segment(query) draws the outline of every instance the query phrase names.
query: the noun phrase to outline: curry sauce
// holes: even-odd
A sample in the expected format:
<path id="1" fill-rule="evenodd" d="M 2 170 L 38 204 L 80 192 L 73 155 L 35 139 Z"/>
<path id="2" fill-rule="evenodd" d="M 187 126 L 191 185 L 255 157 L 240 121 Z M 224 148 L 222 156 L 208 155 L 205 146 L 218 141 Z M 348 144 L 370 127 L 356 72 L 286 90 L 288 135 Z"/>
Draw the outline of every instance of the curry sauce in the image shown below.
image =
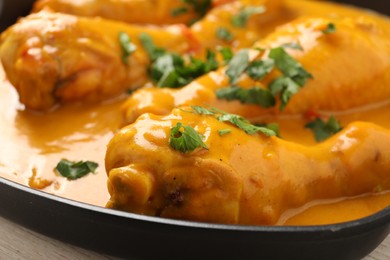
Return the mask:
<path id="1" fill-rule="evenodd" d="M 81 100 L 59 105 L 46 112 L 38 112 L 27 109 L 19 100 L 18 94 L 1 68 L 0 94 L 0 142 L 4 148 L 0 150 L 0 176 L 27 186 L 70 199 L 104 207 L 111 197 L 107 185 L 108 178 L 105 167 L 105 157 L 107 146 L 116 133 L 124 126 L 123 109 L 127 107 L 140 108 L 138 112 L 127 116 L 133 121 L 144 112 L 153 112 L 165 114 L 178 104 L 187 105 L 193 94 L 197 99 L 210 98 L 208 91 L 200 96 L 196 89 L 180 90 L 182 93 L 175 96 L 175 103 L 167 90 L 155 89 L 162 92 L 155 96 L 148 96 L 148 91 L 153 92 L 153 88 L 139 90 L 135 96 L 144 102 L 161 103 L 166 110 L 144 111 L 141 103 L 131 103 L 132 95 L 125 94 L 97 103 L 85 103 Z M 307 225 L 336 223 L 356 219 L 373 214 L 390 205 L 390 195 L 386 190 L 377 189 L 371 193 L 334 199 L 314 200 L 304 205 L 286 210 L 276 221 L 276 225 Z M 236 43 L 235 48 L 239 48 L 253 44 L 256 38 L 267 36 L 274 28 L 299 16 L 309 15 L 313 16 L 334 13 L 334 16 L 358 17 L 366 14 L 356 9 L 325 3 L 293 1 L 286 1 L 285 5 L 271 6 L 284 14 L 273 20 L 269 17 L 263 18 L 272 20 L 260 31 L 253 30 L 251 35 Z M 281 139 L 312 147 L 317 145 L 312 132 L 306 128 L 307 118 L 303 115 L 294 113 L 281 115 L 270 113 L 255 117 L 253 110 L 244 108 L 253 122 L 270 122 L 279 124 Z M 321 111 L 325 115 L 335 115 L 343 127 L 356 121 L 368 121 L 390 130 L 390 101 L 385 98 L 376 102 L 340 111 Z M 95 174 L 90 174 L 80 179 L 71 181 L 59 175 L 54 169 L 59 161 L 64 158 L 75 161 L 82 160 L 89 160 L 97 162 L 99 166 Z M 209 40 L 211 36 L 202 32 L 211 26 L 210 21 L 206 20 L 194 29 L 194 35 L 211 46 L 219 43 Z M 231 103 L 220 102 L 219 106 L 232 109 Z M 387 21 L 382 22 L 380 17 L 380 24 L 385 26 L 386 32 L 390 32 Z M 217 78 L 213 78 L 211 73 L 211 79 L 203 79 L 207 84 L 212 80 L 221 81 Z M 376 14 L 367 14 L 370 18 L 375 20 Z M 242 148 L 230 153 L 243 152 Z"/>
<path id="2" fill-rule="evenodd" d="M 109 194 L 106 187 L 107 177 L 104 168 L 104 157 L 107 144 L 121 124 L 122 120 L 120 110 L 124 100 L 114 100 L 101 105 L 84 106 L 80 104 L 65 106 L 47 114 L 36 114 L 21 110 L 23 106 L 18 101 L 17 93 L 4 78 L 1 84 L 1 108 L 3 112 L 1 118 L 1 141 L 2 145 L 0 167 L 1 176 L 7 179 L 63 197 L 99 206 L 105 206 L 109 198 Z M 382 194 L 369 194 L 353 198 L 341 198 L 328 200 L 314 201 L 305 206 L 287 211 L 277 224 L 300 225 L 336 223 L 355 219 L 373 214 L 389 205 L 390 196 L 386 192 Z M 96 175 L 91 174 L 81 179 L 74 181 L 69 181 L 54 172 L 54 168 L 61 158 L 91 160 L 100 163 Z M 308 145 L 315 145 L 315 141 L 311 132 L 304 128 L 304 118 L 274 118 L 280 125 L 282 134 L 284 139 Z M 390 129 L 390 124 L 387 119 L 390 115 L 390 105 L 382 105 L 339 117 L 343 125 L 356 119 L 369 121 Z"/>

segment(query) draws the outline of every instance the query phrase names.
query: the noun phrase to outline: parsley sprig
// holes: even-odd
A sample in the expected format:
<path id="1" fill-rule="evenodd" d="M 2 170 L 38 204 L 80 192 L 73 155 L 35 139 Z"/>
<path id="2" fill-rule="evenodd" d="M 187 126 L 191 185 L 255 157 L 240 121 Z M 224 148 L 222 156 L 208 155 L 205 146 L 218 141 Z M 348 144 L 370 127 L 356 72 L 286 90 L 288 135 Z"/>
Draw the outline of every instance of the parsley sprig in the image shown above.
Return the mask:
<path id="1" fill-rule="evenodd" d="M 203 115 L 208 115 L 216 117 L 219 121 L 223 122 L 227 122 L 232 124 L 242 130 L 246 133 L 250 135 L 252 135 L 259 132 L 267 136 L 275 136 L 276 134 L 274 131 L 266 127 L 262 127 L 254 125 L 251 123 L 246 119 L 240 116 L 235 114 L 231 114 L 220 110 L 216 108 L 208 109 L 203 107 L 197 106 L 192 106 L 193 111 L 198 114 Z"/>
<path id="2" fill-rule="evenodd" d="M 120 32 L 118 35 L 119 42 L 122 50 L 122 62 L 126 65 L 128 65 L 128 58 L 132 53 L 136 51 L 137 47 L 131 41 L 131 39 L 128 34 L 124 32 Z"/>
<path id="3" fill-rule="evenodd" d="M 244 89 L 236 86 L 231 86 L 233 87 L 224 88 L 217 90 L 216 94 L 217 98 L 221 99 L 225 99 L 229 101 L 234 100 L 239 100 L 243 104 L 254 104 L 259 105 L 265 108 L 271 107 L 275 105 L 275 99 L 273 94 L 267 89 L 261 88 L 256 86 L 248 89 Z"/>
<path id="4" fill-rule="evenodd" d="M 228 64 L 234 56 L 234 54 L 231 48 L 229 47 L 221 47 L 219 48 L 218 49 L 218 50 L 222 57 L 224 62 L 224 65 Z"/>
<path id="5" fill-rule="evenodd" d="M 245 27 L 250 17 L 256 14 L 261 14 L 265 12 L 266 10 L 267 9 L 263 6 L 248 6 L 243 8 L 237 13 L 237 14 L 233 16 L 231 22 L 233 26 L 241 28 Z"/>
<path id="6" fill-rule="evenodd" d="M 227 28 L 223 27 L 218 27 L 216 31 L 216 34 L 217 38 L 223 41 L 225 41 L 229 42 L 233 40 L 233 36 L 231 32 Z"/>
<path id="7" fill-rule="evenodd" d="M 329 121 L 325 121 L 322 119 L 317 117 L 315 120 L 310 122 L 305 125 L 305 127 L 312 130 L 315 136 L 316 141 L 319 142 L 325 140 L 331 136 L 342 130 L 342 128 L 339 123 L 334 116 L 332 116 L 327 120 Z"/>
<path id="8" fill-rule="evenodd" d="M 247 68 L 249 64 L 249 50 L 247 49 L 243 49 L 239 51 L 232 57 L 232 58 L 228 64 L 227 71 L 226 69 L 226 74 L 229 78 L 231 84 L 235 84 L 238 80 L 239 78 Z"/>
<path id="9" fill-rule="evenodd" d="M 79 178 L 83 177 L 90 173 L 95 173 L 96 170 L 98 166 L 98 164 L 94 162 L 90 161 L 82 161 L 74 162 L 64 159 L 62 159 L 57 165 L 55 169 L 61 176 L 65 177 L 70 180 L 75 180 Z"/>
<path id="10" fill-rule="evenodd" d="M 300 63 L 287 53 L 283 47 L 272 48 L 269 54 L 269 58 L 273 59 L 277 68 L 282 72 L 284 76 L 291 78 L 294 81 L 300 86 L 304 86 L 308 78 L 313 78 L 313 76 L 304 69 Z"/>
<path id="11" fill-rule="evenodd" d="M 230 129 L 220 129 L 222 130 L 218 130 L 218 134 L 221 136 L 227 135 L 228 134 L 232 132 L 232 130 Z"/>
<path id="12" fill-rule="evenodd" d="M 195 131 L 195 129 L 190 126 L 184 125 L 180 122 L 178 122 L 175 126 L 171 128 L 171 132 L 169 140 L 169 145 L 174 149 L 183 153 L 191 152 L 197 148 L 201 147 L 205 149 L 209 149 L 208 148 L 202 139 L 204 138 L 202 135 Z"/>
<path id="13" fill-rule="evenodd" d="M 140 40 L 142 45 L 148 54 L 152 62 L 149 71 L 151 79 L 156 83 L 158 87 L 166 88 L 178 88 L 186 85 L 196 78 L 209 72 L 217 69 L 219 65 L 214 52 L 208 50 L 206 53 L 206 58 L 204 61 L 193 57 L 190 57 L 186 60 L 181 56 L 175 53 L 169 52 L 166 50 L 155 46 L 154 42 L 150 36 L 146 34 L 140 34 Z"/>
<path id="14" fill-rule="evenodd" d="M 267 59 L 263 60 L 256 60 L 249 64 L 246 70 L 246 73 L 253 79 L 257 81 L 263 80 L 273 69 L 275 65 L 275 61 L 272 59 Z"/>
<path id="15" fill-rule="evenodd" d="M 232 86 L 224 89 L 217 90 L 217 96 L 219 99 L 238 100 L 242 103 L 251 104 L 257 104 L 265 107 L 269 107 L 275 105 L 275 98 L 279 96 L 280 102 L 280 110 L 283 110 L 293 95 L 295 94 L 306 84 L 307 80 L 314 77 L 302 67 L 302 65 L 286 52 L 284 48 L 292 48 L 300 50 L 303 48 L 297 43 L 293 44 L 285 44 L 284 47 L 271 48 L 267 58 L 260 60 L 249 61 L 249 49 L 241 49 L 230 61 L 228 64 L 226 72 Z M 235 86 L 240 76 L 245 73 L 252 79 L 257 81 L 262 80 L 276 68 L 283 74 L 271 82 L 266 90 L 256 87 L 241 90 Z M 258 51 L 263 52 L 260 48 Z"/>
<path id="16" fill-rule="evenodd" d="M 336 32 L 336 25 L 333 23 L 328 23 L 326 28 L 323 30 L 321 31 L 325 34 L 330 34 Z"/>
<path id="17" fill-rule="evenodd" d="M 171 15 L 174 16 L 179 16 L 184 14 L 188 12 L 192 9 L 193 10 L 197 13 L 197 17 L 188 24 L 192 24 L 194 23 L 203 17 L 212 7 L 212 1 L 210 0 L 182 0 L 183 4 L 183 6 L 176 8 L 171 11 Z"/>

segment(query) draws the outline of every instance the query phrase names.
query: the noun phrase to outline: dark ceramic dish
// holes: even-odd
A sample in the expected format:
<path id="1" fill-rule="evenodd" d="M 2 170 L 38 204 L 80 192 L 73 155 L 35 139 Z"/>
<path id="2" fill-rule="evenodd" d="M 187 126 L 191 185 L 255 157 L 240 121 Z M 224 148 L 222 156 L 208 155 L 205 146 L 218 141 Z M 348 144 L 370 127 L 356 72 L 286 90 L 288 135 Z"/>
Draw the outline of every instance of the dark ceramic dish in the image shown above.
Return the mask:
<path id="1" fill-rule="evenodd" d="M 115 256 L 134 259 L 297 259 L 360 259 L 367 255 L 377 247 L 390 232 L 390 207 L 372 216 L 355 221 L 332 225 L 300 227 L 279 227 L 224 225 L 210 224 L 173 220 L 142 216 L 89 205 L 65 199 L 32 189 L 0 178 L 0 215 L 17 223 L 51 237 L 102 253 Z M 3 29 L 15 22 L 16 18 L 27 13 L 31 7 L 32 0 L 0 0 L 2 7 L 2 13 L 0 23 Z M 363 5 L 390 14 L 387 1 L 357 1 L 349 0 L 344 2 Z"/>

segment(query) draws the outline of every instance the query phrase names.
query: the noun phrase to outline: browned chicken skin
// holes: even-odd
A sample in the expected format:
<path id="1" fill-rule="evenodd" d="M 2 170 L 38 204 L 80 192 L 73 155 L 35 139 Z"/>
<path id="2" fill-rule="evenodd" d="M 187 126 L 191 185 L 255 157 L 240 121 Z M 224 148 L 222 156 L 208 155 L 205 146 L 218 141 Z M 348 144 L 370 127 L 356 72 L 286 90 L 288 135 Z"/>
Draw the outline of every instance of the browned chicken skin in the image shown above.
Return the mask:
<path id="1" fill-rule="evenodd" d="M 177 108 L 168 116 L 143 115 L 133 124 L 121 129 L 109 143 L 106 156 L 106 168 L 109 178 L 108 184 L 111 197 L 108 207 L 149 215 L 209 222 L 262 225 L 271 225 L 276 223 L 281 215 L 288 209 L 298 207 L 317 199 L 325 199 L 352 196 L 390 188 L 390 151 L 390 132 L 373 124 L 356 122 L 346 127 L 343 131 L 317 146 L 307 147 L 278 138 L 257 134 L 252 136 L 229 124 L 218 121 L 214 116 L 196 114 L 191 108 Z M 171 129 L 179 122 L 192 127 L 203 136 L 208 149 L 200 148 L 192 152 L 183 153 L 172 148 L 169 144 Z M 231 132 L 222 136 L 217 131 L 228 128 Z"/>
<path id="2" fill-rule="evenodd" d="M 214 49 L 218 46 L 227 46 L 236 49 L 251 47 L 257 41 L 266 35 L 278 25 L 291 19 L 289 15 L 283 13 L 284 1 L 280 0 L 240 0 L 219 6 L 211 10 L 199 21 L 192 25 L 190 29 L 194 35 L 201 43 L 204 48 Z M 246 10 L 253 10 L 253 14 L 249 16 L 246 21 L 241 25 L 234 23 L 233 20 Z M 217 33 L 220 29 L 229 31 L 231 39 L 217 37 Z M 288 17 L 283 18 L 284 15 Z"/>
<path id="3" fill-rule="evenodd" d="M 128 89 L 132 89 L 144 86 L 148 79 L 148 72 L 150 61 L 138 40 L 140 33 L 146 33 L 150 35 L 156 46 L 179 54 L 190 53 L 198 57 L 202 56 L 206 49 L 215 47 L 217 37 L 215 33 L 217 27 L 211 22 L 217 19 L 218 23 L 231 29 L 234 34 L 242 40 L 229 43 L 238 47 L 251 45 L 255 38 L 259 38 L 262 30 L 258 28 L 263 15 L 271 16 L 276 14 L 281 5 L 281 1 L 255 0 L 257 1 L 217 1 L 221 6 L 213 9 L 204 19 L 195 24 L 193 30 L 183 25 L 173 25 L 166 27 L 140 26 L 111 21 L 101 18 L 78 17 L 71 15 L 43 11 L 39 13 L 27 16 L 3 33 L 1 39 L 0 57 L 8 77 L 19 93 L 21 102 L 28 108 L 39 110 L 47 109 L 58 103 L 63 103 L 83 100 L 88 101 L 96 101 L 108 99 L 124 92 Z M 264 6 L 266 13 L 253 14 L 248 21 L 248 25 L 253 29 L 253 33 L 246 33 L 245 28 L 230 28 L 230 22 L 232 18 L 245 8 L 249 8 L 253 5 Z M 37 3 L 36 11 L 45 5 L 58 6 L 53 10 L 60 11 L 62 4 L 72 6 L 81 13 L 81 6 L 85 5 L 85 10 L 91 10 L 87 7 L 92 4 L 97 8 L 103 8 L 105 4 L 98 2 L 47 1 L 42 1 Z M 127 65 L 121 59 L 121 49 L 118 37 L 119 32 L 126 32 L 138 48 L 130 57 Z M 151 1 L 126 1 L 126 4 L 143 6 L 135 15 L 151 4 Z M 121 1 L 106 3 L 116 8 L 121 5 Z M 163 1 L 162 7 L 168 8 L 168 2 Z M 213 31 L 211 36 L 200 31 L 209 32 Z M 230 9 L 235 12 L 226 14 Z"/>
<path id="4" fill-rule="evenodd" d="M 284 110 L 280 111 L 278 104 L 271 108 L 264 108 L 259 105 L 241 104 L 237 101 L 229 101 L 218 99 L 216 95 L 217 90 L 231 85 L 225 72 L 228 66 L 197 79 L 181 89 L 163 89 L 153 88 L 137 90 L 130 98 L 124 106 L 126 122 L 131 123 L 141 114 L 150 112 L 157 114 L 167 113 L 174 107 L 185 105 L 209 105 L 250 118 L 273 114 L 303 114 L 309 111 L 317 111 L 338 112 L 388 100 L 390 96 L 390 43 L 390 30 L 385 30 L 390 24 L 387 20 L 373 20 L 369 18 L 356 17 L 352 18 L 324 18 L 302 17 L 280 27 L 263 39 L 257 42 L 254 46 L 267 50 L 259 52 L 252 51 L 252 59 L 267 59 L 270 49 L 292 43 L 299 44 L 303 49 L 284 48 L 288 53 L 301 64 L 304 69 L 312 74 L 313 78 L 307 80 L 306 84 L 291 98 Z M 261 81 L 254 81 L 244 74 L 240 78 L 237 85 L 245 89 L 255 86 L 266 88 L 280 73 L 275 70 Z M 337 29 L 334 33 L 326 34 L 323 31 L 329 24 L 334 24 Z"/>
<path id="5" fill-rule="evenodd" d="M 147 33 L 157 45 L 168 50 L 184 54 L 192 49 L 192 39 L 184 32 L 188 29 L 180 24 L 162 28 L 138 26 L 121 23 L 98 18 L 85 18 L 57 13 L 43 12 L 27 16 L 3 33 L 1 38 L 0 57 L 8 78 L 18 91 L 22 102 L 29 109 L 48 109 L 58 102 L 83 101 L 93 101 L 102 100 L 119 95 L 127 90 L 143 86 L 148 80 L 147 72 L 150 61 L 145 51 L 141 46 L 138 38 L 141 33 Z M 123 63 L 121 46 L 118 36 L 120 32 L 127 33 L 137 48 L 128 59 L 128 64 Z"/>
<path id="6" fill-rule="evenodd" d="M 162 1 L 148 0 L 144 1 L 134 0 L 99 0 L 95 1 L 85 0 L 40 0 L 35 3 L 33 11 L 37 12 L 44 9 L 49 9 L 58 12 L 67 13 L 75 15 L 95 17 L 95 16 L 99 16 L 110 19 L 122 21 L 130 23 L 155 24 L 164 24 L 187 23 L 196 18 L 198 15 L 192 7 L 179 0 L 168 0 Z M 171 13 L 176 9 L 185 7 L 190 11 L 175 16 Z"/>
<path id="7" fill-rule="evenodd" d="M 323 15 L 317 7 L 318 16 L 302 17 L 291 22 L 290 18 L 299 16 L 300 5 L 294 10 L 287 10 L 292 0 L 217 0 L 204 16 L 190 28 L 183 25 L 151 26 L 145 24 L 159 25 L 178 23 L 190 23 L 201 14 L 190 8 L 184 15 L 172 16 L 172 10 L 182 7 L 184 1 L 112 0 L 108 1 L 66 0 L 38 0 L 34 10 L 39 12 L 22 19 L 1 36 L 0 57 L 8 78 L 18 91 L 22 103 L 29 109 L 46 110 L 57 104 L 77 101 L 94 102 L 112 98 L 149 83 L 150 58 L 140 44 L 139 37 L 141 33 L 149 34 L 157 46 L 179 54 L 203 54 L 203 49 L 230 46 L 235 51 L 243 47 L 250 47 L 250 60 L 266 58 L 272 48 L 292 43 L 301 46 L 303 50 L 287 48 L 284 49 L 314 76 L 291 99 L 283 111 L 279 110 L 279 103 L 270 108 L 217 99 L 216 91 L 229 85 L 225 67 L 195 80 L 181 89 L 144 88 L 133 93 L 124 106 L 127 123 L 133 123 L 121 129 L 109 143 L 105 161 L 111 198 L 106 207 L 148 215 L 209 222 L 258 225 L 274 225 L 287 210 L 302 206 L 314 200 L 356 196 L 390 189 L 390 152 L 390 132 L 373 124 L 358 122 L 346 126 L 343 131 L 317 146 L 307 147 L 260 134 L 248 135 L 231 124 L 220 122 L 214 116 L 197 114 L 187 105 L 207 105 L 252 118 L 265 115 L 302 114 L 312 110 L 324 110 L 331 113 L 389 100 L 390 96 L 390 36 L 389 23 L 386 19 L 346 12 L 351 15 Z M 198 147 L 194 152 L 181 153 L 169 145 L 171 129 L 179 122 L 192 127 L 204 137 L 206 149 Z M 244 89 L 255 86 L 266 89 L 271 81 L 280 75 L 280 71 L 274 71 L 262 80 L 255 81 L 243 74 L 236 85 Z M 232 18 L 245 8 L 265 6 L 265 10 L 249 16 L 245 29 L 232 25 Z M 137 50 L 124 60 L 118 36 L 120 32 L 127 33 Z M 235 39 L 228 41 L 216 37 L 216 31 L 222 27 L 229 30 Z M 289 22 L 264 38 L 275 25 L 284 20 Z M 331 24 L 336 26 L 335 32 L 327 34 L 323 31 Z M 106 18 L 141 24 L 133 25 L 110 20 Z M 309 4 L 302 6 L 306 15 Z M 223 136 L 220 130 L 229 130 Z"/>

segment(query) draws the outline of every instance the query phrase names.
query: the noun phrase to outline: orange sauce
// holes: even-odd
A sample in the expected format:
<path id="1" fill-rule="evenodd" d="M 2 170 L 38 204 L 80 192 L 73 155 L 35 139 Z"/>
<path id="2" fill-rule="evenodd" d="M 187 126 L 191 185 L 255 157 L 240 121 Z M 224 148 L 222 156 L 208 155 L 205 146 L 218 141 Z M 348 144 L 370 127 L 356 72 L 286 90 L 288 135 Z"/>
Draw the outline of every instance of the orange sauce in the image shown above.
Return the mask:
<path id="1" fill-rule="evenodd" d="M 305 206 L 298 209 L 292 209 L 287 211 L 279 220 L 278 225 L 317 225 L 337 223 L 354 220 L 368 216 L 383 209 L 385 207 L 389 205 L 390 197 L 390 193 L 381 193 L 383 194 L 361 196 L 353 198 L 343 198 L 332 200 L 314 201 Z"/>
<path id="2" fill-rule="evenodd" d="M 25 111 L 19 102 L 17 93 L 6 79 L 2 69 L 0 69 L 0 176 L 24 185 L 66 198 L 104 207 L 109 198 L 109 194 L 106 186 L 107 176 L 104 167 L 104 160 L 107 144 L 115 132 L 120 128 L 122 121 L 122 114 L 121 107 L 124 101 L 120 99 L 97 105 L 72 104 L 63 106 L 51 112 L 42 114 Z M 288 210 L 281 218 L 277 225 L 307 225 L 336 223 L 364 217 L 379 211 L 390 204 L 390 192 L 373 195 L 365 195 L 353 198 L 340 198 L 336 200 L 314 201 L 300 208 Z M 390 103 L 335 115 L 342 125 L 358 120 L 373 122 L 386 128 L 390 128 Z M 288 118 L 267 118 L 267 121 L 279 123 L 281 130 L 281 136 L 285 139 L 312 146 L 316 143 L 311 132 L 303 127 L 306 122 L 302 117 Z M 57 163 L 64 158 L 74 161 L 83 160 L 91 160 L 99 164 L 96 174 L 90 174 L 75 181 L 70 181 L 58 175 L 54 170 Z M 335 7 L 331 5 L 315 6 L 316 3 L 306 3 L 297 8 L 291 8 L 293 1 L 287 1 L 287 5 L 296 12 L 316 14 L 321 14 Z M 355 10 L 343 9 L 344 14 L 356 14 Z"/>
<path id="3" fill-rule="evenodd" d="M 0 149 L 0 176 L 31 187 L 38 187 L 47 192 L 71 199 L 100 206 L 104 206 L 109 197 L 106 185 L 107 178 L 104 167 L 104 158 L 107 143 L 121 124 L 120 101 L 114 101 L 99 105 L 84 106 L 80 104 L 64 106 L 52 112 L 41 114 L 24 111 L 18 100 L 18 95 L 11 85 L 5 79 L 2 71 L 0 86 L 0 141 L 2 149 Z M 64 158 L 74 161 L 85 160 L 96 161 L 99 165 L 96 174 L 91 174 L 75 181 L 70 181 L 60 176 L 53 170 L 59 161 Z"/>
<path id="4" fill-rule="evenodd" d="M 10 180 L 66 198 L 90 204 L 104 207 L 109 198 L 109 194 L 106 186 L 107 176 L 104 167 L 104 158 L 107 144 L 116 130 L 120 128 L 122 121 L 121 107 L 123 100 L 112 101 L 98 105 L 90 105 L 74 104 L 61 107 L 51 112 L 41 114 L 24 111 L 23 106 L 19 103 L 17 93 L 5 78 L 1 71 L 0 94 L 0 141 L 2 148 L 0 152 L 0 176 Z M 334 223 L 357 219 L 377 212 L 390 204 L 390 192 L 381 194 L 360 196 L 355 198 L 341 198 L 334 200 L 328 200 L 314 201 L 300 208 L 288 210 L 279 220 L 278 225 L 309 225 Z M 78 180 L 70 181 L 58 175 L 53 169 L 62 158 L 73 160 L 90 160 L 100 163 L 96 174 L 90 174 Z M 268 120 L 279 123 L 281 128 L 281 133 L 284 139 L 298 142 L 308 145 L 314 145 L 315 141 L 311 132 L 304 128 L 305 120 L 301 118 L 273 118 Z M 349 114 L 336 116 L 343 125 L 358 119 L 374 122 L 385 127 L 390 127 L 388 119 L 390 115 L 390 104 L 384 104 L 380 106 L 369 108 Z"/>

